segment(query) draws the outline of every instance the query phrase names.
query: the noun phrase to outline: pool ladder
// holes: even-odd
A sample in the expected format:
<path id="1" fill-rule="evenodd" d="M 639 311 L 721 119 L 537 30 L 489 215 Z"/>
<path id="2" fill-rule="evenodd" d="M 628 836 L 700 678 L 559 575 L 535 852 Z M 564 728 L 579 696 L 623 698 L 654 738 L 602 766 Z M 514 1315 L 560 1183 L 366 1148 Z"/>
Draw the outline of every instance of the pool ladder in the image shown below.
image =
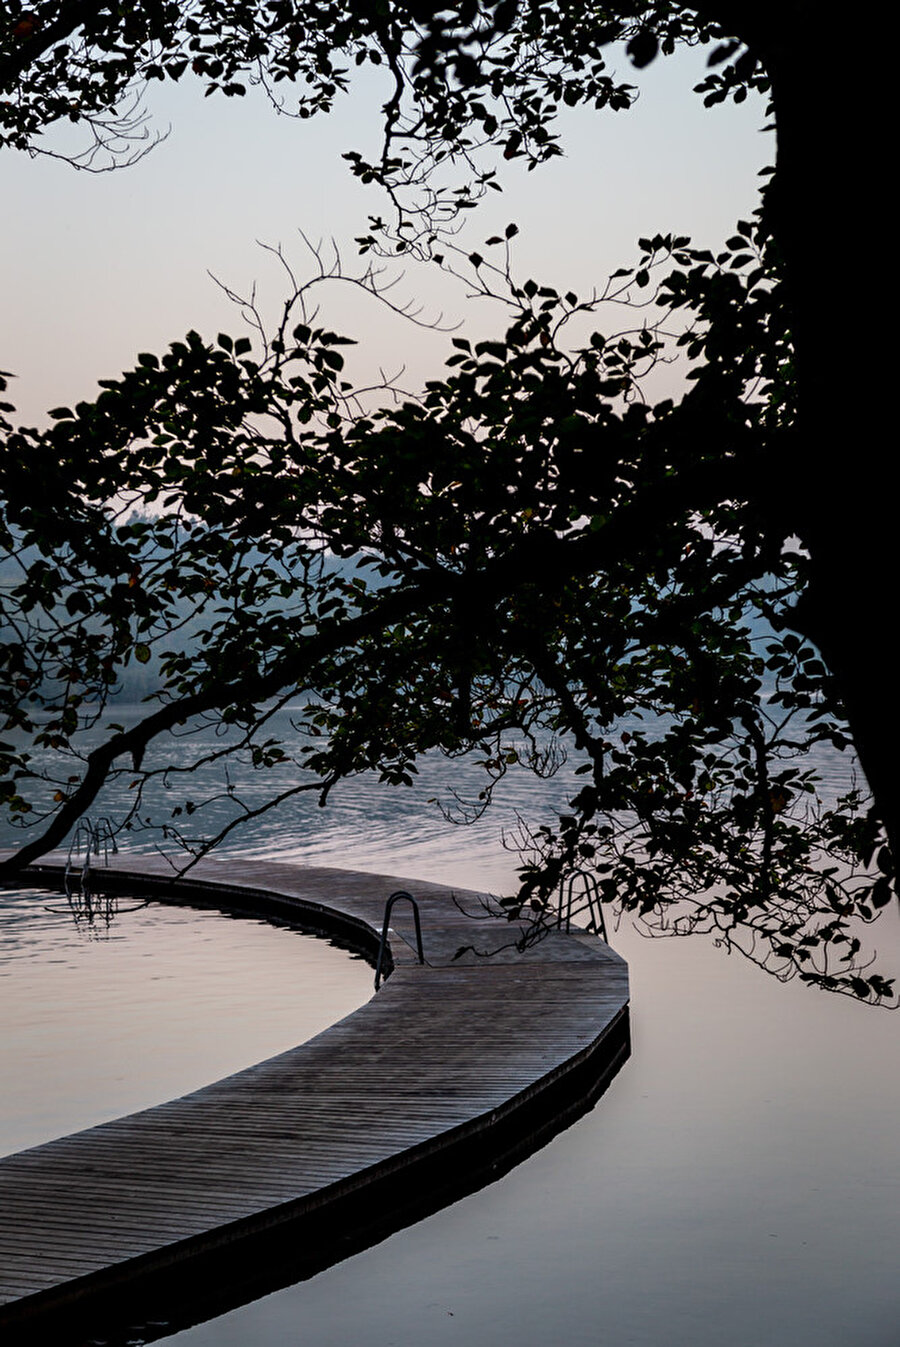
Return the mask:
<path id="1" fill-rule="evenodd" d="M 405 900 L 412 906 L 415 927 L 418 961 L 420 965 L 425 965 L 422 935 L 418 903 L 408 891 L 396 891 L 388 898 L 385 908 L 382 931 L 379 946 L 375 976 L 375 990 L 378 991 L 382 978 L 382 970 L 387 947 L 390 917 L 394 904 L 399 900 Z"/>
<path id="2" fill-rule="evenodd" d="M 90 818 L 86 817 L 80 820 L 69 848 L 65 870 L 66 889 L 69 893 L 69 880 L 81 856 L 82 845 L 84 847 L 84 858 L 80 866 L 80 885 L 83 892 L 89 878 L 92 857 L 100 855 L 102 850 L 104 865 L 108 865 L 110 850 L 114 856 L 118 851 L 113 825 L 108 817 L 100 818 L 95 824 Z"/>
<path id="3" fill-rule="evenodd" d="M 560 882 L 556 927 L 569 932 L 572 917 L 589 911 L 590 919 L 586 929 L 598 935 L 608 944 L 608 939 L 599 887 L 593 872 L 583 869 L 573 871 Z M 575 887 L 580 882 L 580 891 L 576 896 Z"/>

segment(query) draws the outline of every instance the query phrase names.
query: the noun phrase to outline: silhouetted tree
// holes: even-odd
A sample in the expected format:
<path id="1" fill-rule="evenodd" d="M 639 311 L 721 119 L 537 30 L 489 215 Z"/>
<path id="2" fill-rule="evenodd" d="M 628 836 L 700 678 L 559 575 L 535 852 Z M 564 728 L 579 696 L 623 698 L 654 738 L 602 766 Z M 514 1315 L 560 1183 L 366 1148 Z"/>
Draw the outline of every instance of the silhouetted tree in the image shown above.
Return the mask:
<path id="1" fill-rule="evenodd" d="M 667 348 L 651 325 L 568 349 L 565 324 L 589 305 L 513 277 L 508 261 L 473 252 L 467 262 L 486 290 L 499 285 L 518 310 L 506 340 L 458 350 L 454 375 L 386 412 L 366 414 L 342 383 L 338 338 L 297 319 L 301 288 L 275 335 L 205 345 L 195 334 L 106 387 L 96 403 L 61 410 L 47 435 L 10 431 L 4 463 L 7 547 L 22 569 L 6 607 L 7 724 L 58 756 L 75 747 L 87 705 L 103 703 L 123 664 L 164 645 L 162 704 L 137 727 L 112 734 L 38 806 L 26 795 L 35 760 L 18 740 L 6 749 L 8 801 L 21 817 L 44 811 L 45 827 L 16 864 L 57 843 L 127 755 L 139 782 L 145 744 L 186 717 L 212 713 L 236 724 L 254 764 L 278 767 L 287 750 L 262 738 L 272 699 L 313 693 L 297 758 L 311 774 L 285 789 L 328 791 L 335 780 L 368 767 L 403 783 L 420 751 L 482 749 L 490 782 L 521 752 L 503 737 L 515 730 L 536 770 L 545 769 L 545 731 L 571 733 L 584 757 L 585 785 L 557 825 L 539 834 L 517 903 L 544 903 L 567 868 L 590 860 L 610 897 L 656 921 L 711 929 L 778 970 L 880 1000 L 889 984 L 856 968 L 850 921 L 888 902 L 897 809 L 889 611 L 896 547 L 883 471 L 882 372 L 872 285 L 835 282 L 835 253 L 860 266 L 869 235 L 867 158 L 858 146 L 833 195 L 834 149 L 823 129 L 822 99 L 831 96 L 849 129 L 870 125 L 879 105 L 869 92 L 835 93 L 836 27 L 797 2 L 602 6 L 504 0 L 495 5 L 179 3 L 108 7 L 59 1 L 16 10 L 0 45 L 0 118 L 9 145 L 40 151 L 46 126 L 64 117 L 90 128 L 84 163 L 95 169 L 141 149 L 140 84 L 189 72 L 229 96 L 256 78 L 301 118 L 329 108 L 357 64 L 381 65 L 390 81 L 380 159 L 348 154 L 354 173 L 385 186 L 394 212 L 359 241 L 368 252 L 444 253 L 443 227 L 493 183 L 490 149 L 539 162 L 558 151 L 552 123 L 559 104 L 627 108 L 633 91 L 606 71 L 605 51 L 619 40 L 639 67 L 685 43 L 714 44 L 702 92 L 709 104 L 756 90 L 770 98 L 778 159 L 759 211 L 713 256 L 669 236 L 644 240 L 638 266 L 618 278 L 622 300 L 646 291 L 657 274 L 662 312 L 687 316 L 678 342 L 697 365 L 680 404 L 642 402 L 640 376 Z M 851 735 L 876 802 L 797 811 L 813 784 L 792 756 L 817 736 L 842 747 Z M 747 622 L 755 612 L 770 622 L 769 689 Z M 206 627 L 199 654 L 176 647 L 185 608 Z M 365 551 L 376 584 L 326 562 Z M 620 729 L 635 713 L 653 717 L 651 732 Z M 124 510 L 163 503 L 164 512 L 130 520 Z"/>

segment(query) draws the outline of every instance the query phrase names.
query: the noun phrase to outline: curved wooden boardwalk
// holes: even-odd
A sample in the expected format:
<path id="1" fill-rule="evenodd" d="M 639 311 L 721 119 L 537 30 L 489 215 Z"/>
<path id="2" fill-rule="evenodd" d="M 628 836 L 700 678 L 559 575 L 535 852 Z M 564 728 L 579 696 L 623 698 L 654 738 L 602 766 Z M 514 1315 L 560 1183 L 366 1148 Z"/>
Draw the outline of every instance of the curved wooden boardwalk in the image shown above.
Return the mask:
<path id="1" fill-rule="evenodd" d="M 394 907 L 390 945 L 393 973 L 367 1005 L 303 1045 L 178 1099 L 0 1160 L 0 1329 L 5 1343 L 33 1341 L 36 1328 L 54 1329 L 57 1342 L 98 1341 L 115 1324 L 147 1340 L 325 1266 L 492 1178 L 588 1107 L 628 1055 L 627 970 L 624 961 L 593 935 L 554 932 L 522 953 L 508 947 L 519 931 L 505 921 L 485 919 L 478 895 L 393 877 L 251 861 L 204 862 L 174 888 L 164 863 L 143 857 L 123 860 L 94 878 L 126 892 L 152 889 L 158 897 L 276 915 L 335 935 L 373 958 L 387 895 L 398 887 L 411 889 L 421 907 L 426 965 L 417 965 L 409 905 Z M 28 882 L 59 883 L 59 866 L 33 866 Z M 455 953 L 470 944 L 494 957 Z"/>

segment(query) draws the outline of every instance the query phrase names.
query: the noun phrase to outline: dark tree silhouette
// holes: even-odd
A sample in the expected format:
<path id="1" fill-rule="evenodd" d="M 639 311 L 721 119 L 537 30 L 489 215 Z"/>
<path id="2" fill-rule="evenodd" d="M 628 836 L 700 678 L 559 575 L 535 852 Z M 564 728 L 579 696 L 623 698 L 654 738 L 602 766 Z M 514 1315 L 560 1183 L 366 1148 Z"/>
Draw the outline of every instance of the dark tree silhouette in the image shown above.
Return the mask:
<path id="1" fill-rule="evenodd" d="M 876 337 L 875 282 L 835 280 L 837 256 L 857 267 L 870 252 L 872 176 L 861 141 L 842 168 L 839 193 L 824 111 L 839 107 L 846 135 L 877 122 L 879 90 L 835 90 L 836 27 L 798 3 L 585 6 L 562 3 L 423 5 L 205 3 L 110 6 L 54 2 L 16 10 L 0 41 L 0 119 L 8 145 L 40 152 L 47 127 L 63 117 L 89 128 L 83 164 L 96 169 L 142 149 L 141 83 L 189 74 L 231 97 L 256 78 L 295 116 L 327 110 L 362 62 L 383 66 L 389 82 L 380 159 L 347 153 L 353 172 L 384 186 L 392 211 L 359 242 L 372 256 L 403 251 L 454 258 L 444 228 L 492 185 L 491 150 L 537 163 L 558 151 L 553 118 L 559 104 L 625 109 L 633 92 L 604 65 L 609 43 L 624 42 L 636 67 L 664 57 L 680 43 L 710 44 L 707 104 L 761 90 L 770 100 L 778 157 L 759 209 L 713 256 L 673 237 L 652 237 L 606 297 L 627 303 L 654 292 L 667 327 L 645 323 L 573 350 L 564 339 L 571 315 L 593 306 L 513 277 L 504 238 L 466 260 L 479 285 L 502 290 L 515 315 L 505 340 L 458 349 L 453 375 L 383 413 L 366 413 L 342 381 L 338 339 L 302 320 L 303 287 L 290 297 L 277 333 L 207 346 L 194 334 L 106 387 L 97 402 L 61 410 L 47 435 L 9 431 L 4 463 L 5 543 L 21 577 L 6 597 L 6 793 L 14 814 L 45 822 L 11 865 L 57 844 L 125 758 L 140 787 L 143 750 L 156 734 L 192 716 L 225 716 L 256 765 L 280 768 L 289 750 L 263 737 L 273 699 L 312 695 L 295 757 L 306 773 L 272 796 L 330 785 L 366 767 L 402 784 L 422 750 L 483 750 L 489 786 L 521 752 L 543 771 L 547 731 L 574 735 L 586 779 L 568 814 L 536 837 L 516 903 L 544 904 L 564 872 L 589 860 L 609 898 L 657 923 L 712 930 L 777 971 L 878 1000 L 890 984 L 859 968 L 852 923 L 888 903 L 897 812 L 889 611 L 896 549 L 883 477 L 884 344 Z M 128 661 L 148 662 L 161 647 L 162 703 L 135 729 L 117 731 L 85 755 L 76 742 L 88 707 L 102 704 Z M 821 808 L 797 754 L 816 738 L 855 746 L 875 801 Z M 690 389 L 678 405 L 642 401 L 641 374 L 668 353 L 670 340 L 695 362 Z M 85 759 L 42 796 L 30 736 L 39 750 Z M 755 614 L 774 629 L 762 663 L 752 632 Z M 186 620 L 204 632 L 199 654 L 177 644 Z M 329 561 L 361 554 L 375 583 Z M 651 716 L 652 730 L 622 732 L 621 720 Z"/>

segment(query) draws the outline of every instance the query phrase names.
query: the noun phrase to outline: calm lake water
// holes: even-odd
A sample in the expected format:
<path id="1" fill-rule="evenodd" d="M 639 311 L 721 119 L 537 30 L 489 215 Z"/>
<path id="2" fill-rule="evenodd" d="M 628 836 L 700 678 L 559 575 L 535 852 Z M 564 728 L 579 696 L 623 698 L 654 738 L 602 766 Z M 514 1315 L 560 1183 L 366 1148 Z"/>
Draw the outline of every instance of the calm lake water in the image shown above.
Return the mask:
<path id="1" fill-rule="evenodd" d="M 0 892 L 0 1080 L 3 1084 L 0 1112 L 0 1154 L 7 1154 L 177 1096 L 302 1042 L 365 1002 L 372 995 L 373 977 L 368 964 L 323 940 L 250 918 L 233 918 L 213 910 L 121 900 L 121 913 L 111 921 L 75 922 L 64 896 L 35 890 Z"/>
<path id="2" fill-rule="evenodd" d="M 543 1347 L 557 1342 L 572 1347 L 896 1347 L 900 1342 L 900 1017 L 792 985 L 784 986 L 699 940 L 647 941 L 623 926 L 612 939 L 631 964 L 633 1055 L 593 1112 L 497 1183 L 320 1275 L 167 1340 L 179 1347 L 450 1347 Z M 215 1055 L 234 1032 L 250 1060 L 305 1037 L 304 1016 L 326 1010 L 320 970 L 334 963 L 335 981 L 322 1026 L 368 996 L 370 970 L 328 946 L 273 927 L 184 910 L 150 907 L 121 916 L 109 941 L 76 936 L 75 946 L 88 952 L 81 972 L 72 971 L 71 955 L 35 968 L 38 1019 L 26 1027 L 26 1060 L 40 1047 L 52 1101 L 63 1095 L 95 1107 L 69 1064 L 75 1051 L 114 1060 L 105 1031 L 125 1047 L 112 1072 L 112 1113 L 147 1103 L 162 1080 L 150 1059 L 156 1034 L 192 1021 L 194 991 L 215 1008 L 190 1052 L 193 1080 L 162 1090 L 169 1095 L 235 1068 Z M 542 800 L 565 797 L 565 786 L 510 780 L 500 813 L 469 829 L 451 829 L 426 800 L 472 782 L 458 764 L 427 763 L 415 792 L 390 792 L 367 780 L 348 785 L 325 814 L 308 806 L 262 819 L 231 850 L 375 870 L 503 892 L 513 888 L 514 858 L 500 845 L 499 828 L 520 814 L 538 820 Z M 3 928 L 3 981 L 25 962 L 33 930 L 58 918 L 19 908 Z M 130 991 L 145 981 L 149 990 L 122 1027 L 112 994 L 99 992 L 97 1014 L 81 1017 L 103 966 Z M 891 910 L 877 928 L 882 963 L 900 974 L 900 924 Z M 155 989 L 162 950 L 185 934 L 185 951 Z M 209 976 L 196 972 L 193 955 L 203 945 Z M 229 1013 L 229 1034 L 217 1036 L 214 1022 Z M 238 986 L 238 965 L 250 969 L 245 991 Z M 273 1020 L 287 1037 L 267 1043 Z M 68 1001 L 52 988 L 78 987 Z M 34 1126 L 20 1117 L 11 1132 Z M 4 1088 L 2 1112 L 14 1113 Z"/>

